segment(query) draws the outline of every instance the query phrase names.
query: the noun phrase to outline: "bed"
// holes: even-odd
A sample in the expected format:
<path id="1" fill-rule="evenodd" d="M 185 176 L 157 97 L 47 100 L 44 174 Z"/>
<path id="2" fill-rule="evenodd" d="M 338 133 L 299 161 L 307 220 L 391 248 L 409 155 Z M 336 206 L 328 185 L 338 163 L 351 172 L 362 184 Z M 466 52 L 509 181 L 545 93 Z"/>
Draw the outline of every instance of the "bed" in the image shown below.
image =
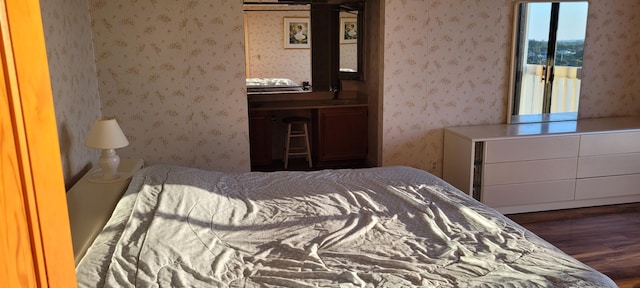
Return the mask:
<path id="1" fill-rule="evenodd" d="M 252 94 L 276 93 L 289 92 L 300 92 L 305 91 L 303 87 L 299 85 L 291 79 L 281 78 L 246 78 L 247 93 Z"/>
<path id="2" fill-rule="evenodd" d="M 155 165 L 140 170 L 134 177 L 108 222 L 76 268 L 80 287 L 617 287 L 611 279 L 567 255 L 527 230 L 436 177 L 421 170 L 407 167 L 386 167 L 298 172 L 267 172 L 225 173 L 171 165 Z"/>

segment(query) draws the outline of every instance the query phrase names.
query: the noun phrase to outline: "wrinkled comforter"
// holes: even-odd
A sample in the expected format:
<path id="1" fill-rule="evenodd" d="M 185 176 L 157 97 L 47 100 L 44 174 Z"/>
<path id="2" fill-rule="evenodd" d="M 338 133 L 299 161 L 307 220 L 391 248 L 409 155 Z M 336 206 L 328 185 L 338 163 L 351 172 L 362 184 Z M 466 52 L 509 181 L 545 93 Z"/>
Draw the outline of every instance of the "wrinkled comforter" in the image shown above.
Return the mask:
<path id="1" fill-rule="evenodd" d="M 441 180 L 423 171 L 406 167 L 391 167 L 349 170 L 331 170 L 307 172 L 257 172 L 234 174 L 207 171 L 175 166 L 160 165 L 146 168 L 136 175 L 113 216 L 77 268 L 80 287 L 617 287 L 609 278 L 568 256 L 502 215 L 472 199 Z"/>

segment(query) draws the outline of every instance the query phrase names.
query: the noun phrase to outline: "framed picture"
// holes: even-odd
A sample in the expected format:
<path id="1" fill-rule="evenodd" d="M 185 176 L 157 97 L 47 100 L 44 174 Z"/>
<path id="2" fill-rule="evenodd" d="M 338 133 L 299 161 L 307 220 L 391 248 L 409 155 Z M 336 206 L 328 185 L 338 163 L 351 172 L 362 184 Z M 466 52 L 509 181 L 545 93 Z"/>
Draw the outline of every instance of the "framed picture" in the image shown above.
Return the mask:
<path id="1" fill-rule="evenodd" d="M 340 43 L 343 44 L 357 43 L 357 37 L 358 39 L 357 30 L 357 18 L 353 17 L 341 17 L 340 20 Z"/>
<path id="2" fill-rule="evenodd" d="M 284 49 L 309 49 L 311 41 L 310 36 L 310 19 L 307 17 L 284 17 Z"/>

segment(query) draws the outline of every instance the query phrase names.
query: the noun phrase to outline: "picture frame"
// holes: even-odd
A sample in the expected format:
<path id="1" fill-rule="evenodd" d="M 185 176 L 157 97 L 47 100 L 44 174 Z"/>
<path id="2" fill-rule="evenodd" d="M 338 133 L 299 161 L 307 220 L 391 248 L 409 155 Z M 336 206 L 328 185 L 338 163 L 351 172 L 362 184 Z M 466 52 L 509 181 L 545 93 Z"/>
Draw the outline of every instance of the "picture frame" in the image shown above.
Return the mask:
<path id="1" fill-rule="evenodd" d="M 353 44 L 357 43 L 358 34 L 357 31 L 358 30 L 357 23 L 357 17 L 340 17 L 340 44 Z"/>
<path id="2" fill-rule="evenodd" d="M 311 39 L 310 21 L 309 17 L 284 17 L 284 49 L 310 49 Z"/>

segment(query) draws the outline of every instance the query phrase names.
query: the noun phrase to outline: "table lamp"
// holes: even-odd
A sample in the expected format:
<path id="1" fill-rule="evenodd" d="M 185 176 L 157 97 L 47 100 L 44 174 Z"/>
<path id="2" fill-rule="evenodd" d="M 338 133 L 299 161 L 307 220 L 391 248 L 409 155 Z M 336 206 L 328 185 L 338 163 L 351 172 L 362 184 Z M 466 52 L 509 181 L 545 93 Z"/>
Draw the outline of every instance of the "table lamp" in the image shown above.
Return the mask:
<path id="1" fill-rule="evenodd" d="M 101 177 L 94 177 L 94 180 L 100 182 L 114 182 L 121 179 L 117 172 L 120 161 L 120 157 L 116 154 L 115 149 L 127 146 L 129 143 L 126 137 L 114 117 L 99 118 L 93 125 L 86 139 L 85 144 L 88 147 L 93 148 L 102 149 L 101 155 L 99 160 L 99 164 L 102 173 Z"/>

